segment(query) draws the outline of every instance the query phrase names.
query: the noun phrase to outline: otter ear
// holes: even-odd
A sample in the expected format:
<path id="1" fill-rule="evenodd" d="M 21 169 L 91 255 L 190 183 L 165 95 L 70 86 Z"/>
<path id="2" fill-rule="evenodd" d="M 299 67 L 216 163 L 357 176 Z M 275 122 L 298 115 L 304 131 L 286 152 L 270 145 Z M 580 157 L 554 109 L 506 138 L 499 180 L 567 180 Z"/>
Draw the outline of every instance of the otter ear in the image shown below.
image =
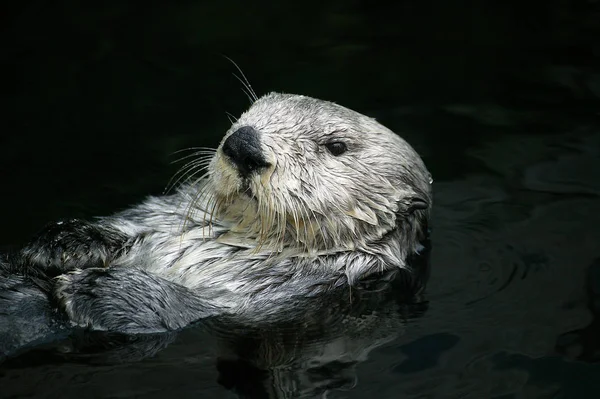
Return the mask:
<path id="1" fill-rule="evenodd" d="M 424 199 L 416 196 L 409 199 L 408 213 L 413 213 L 417 210 L 425 210 L 429 208 L 429 202 Z"/>
<path id="2" fill-rule="evenodd" d="M 397 202 L 397 215 L 409 215 L 413 214 L 416 210 L 425 210 L 429 208 L 429 202 L 422 197 L 415 194 L 413 194 L 404 198 L 403 198 Z"/>
<path id="3" fill-rule="evenodd" d="M 378 220 L 375 212 L 371 209 L 367 207 L 364 207 L 360 205 L 356 205 L 353 209 L 346 213 L 356 219 L 363 221 L 372 225 L 378 225 Z"/>

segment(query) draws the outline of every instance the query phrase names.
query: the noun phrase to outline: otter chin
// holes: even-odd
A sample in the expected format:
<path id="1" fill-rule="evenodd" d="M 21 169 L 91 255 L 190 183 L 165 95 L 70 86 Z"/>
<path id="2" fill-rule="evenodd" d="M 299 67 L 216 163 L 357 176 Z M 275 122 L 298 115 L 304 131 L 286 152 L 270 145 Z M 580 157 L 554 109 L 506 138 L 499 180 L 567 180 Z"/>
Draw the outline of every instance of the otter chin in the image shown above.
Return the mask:
<path id="1" fill-rule="evenodd" d="M 73 220 L 50 225 L 14 256 L 5 261 L 4 270 L 10 269 L 12 278 L 42 278 L 48 281 L 48 295 L 53 297 L 72 323 L 97 329 L 127 332 L 145 332 L 177 329 L 204 317 L 226 314 L 251 320 L 264 318 L 302 303 L 303 298 L 312 298 L 355 283 L 376 273 L 407 268 L 406 258 L 419 251 L 421 241 L 425 238 L 432 201 L 431 176 L 419 155 L 405 140 L 373 119 L 334 103 L 299 95 L 272 93 L 258 99 L 233 123 L 216 150 L 200 150 L 180 172 L 187 178 L 173 194 L 150 197 L 137 206 L 92 222 Z"/>

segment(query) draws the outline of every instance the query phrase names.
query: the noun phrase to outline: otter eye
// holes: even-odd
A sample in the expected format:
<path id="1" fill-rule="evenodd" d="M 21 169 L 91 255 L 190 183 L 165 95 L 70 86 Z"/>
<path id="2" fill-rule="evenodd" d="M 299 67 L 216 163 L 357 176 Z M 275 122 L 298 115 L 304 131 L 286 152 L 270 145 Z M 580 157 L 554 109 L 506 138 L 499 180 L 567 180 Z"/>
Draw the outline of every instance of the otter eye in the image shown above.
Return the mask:
<path id="1" fill-rule="evenodd" d="M 347 151 L 347 147 L 345 143 L 341 142 L 332 142 L 325 144 L 325 145 L 332 155 L 337 156 L 341 155 L 342 154 Z"/>

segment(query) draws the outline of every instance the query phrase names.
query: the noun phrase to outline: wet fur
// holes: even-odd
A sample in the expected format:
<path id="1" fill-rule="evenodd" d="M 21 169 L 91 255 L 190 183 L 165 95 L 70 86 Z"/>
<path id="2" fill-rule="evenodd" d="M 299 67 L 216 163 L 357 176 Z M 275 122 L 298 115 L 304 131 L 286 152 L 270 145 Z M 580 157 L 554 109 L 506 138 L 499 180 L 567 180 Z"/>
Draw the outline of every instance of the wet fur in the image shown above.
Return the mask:
<path id="1" fill-rule="evenodd" d="M 76 220 L 58 223 L 48 227 L 19 252 L 0 262 L 1 290 L 0 307 L 44 296 L 50 298 L 54 307 L 65 311 L 70 323 L 104 330 L 126 332 L 152 332 L 178 329 L 198 319 L 218 314 L 231 314 L 242 320 L 261 320 L 300 304 L 303 298 L 316 296 L 358 281 L 376 272 L 406 267 L 406 258 L 420 249 L 419 241 L 424 238 L 431 202 L 430 176 L 419 156 L 404 140 L 372 119 L 336 104 L 301 96 L 274 93 L 260 98 L 231 127 L 224 140 L 241 126 L 252 126 L 261 133 L 262 149 L 272 167 L 243 181 L 219 148 L 216 152 L 200 152 L 184 170 L 187 179 L 174 194 L 149 198 L 139 205 L 112 216 L 89 222 Z M 331 139 L 344 140 L 349 152 L 335 157 L 324 146 Z M 17 314 L 20 304 L 4 314 Z M 199 178 L 195 175 L 207 167 L 207 173 Z"/>

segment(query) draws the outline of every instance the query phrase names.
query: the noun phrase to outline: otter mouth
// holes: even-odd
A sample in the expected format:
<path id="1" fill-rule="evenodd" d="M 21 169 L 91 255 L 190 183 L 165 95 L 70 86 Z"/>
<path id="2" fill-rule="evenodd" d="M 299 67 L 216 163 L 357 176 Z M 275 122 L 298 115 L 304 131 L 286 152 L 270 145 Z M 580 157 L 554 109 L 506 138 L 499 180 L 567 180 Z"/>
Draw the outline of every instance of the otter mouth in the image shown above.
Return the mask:
<path id="1" fill-rule="evenodd" d="M 252 189 L 250 185 L 250 181 L 249 178 L 246 178 L 242 177 L 241 181 L 241 185 L 239 191 L 239 193 L 248 198 L 256 201 L 257 200 L 255 194 Z"/>

